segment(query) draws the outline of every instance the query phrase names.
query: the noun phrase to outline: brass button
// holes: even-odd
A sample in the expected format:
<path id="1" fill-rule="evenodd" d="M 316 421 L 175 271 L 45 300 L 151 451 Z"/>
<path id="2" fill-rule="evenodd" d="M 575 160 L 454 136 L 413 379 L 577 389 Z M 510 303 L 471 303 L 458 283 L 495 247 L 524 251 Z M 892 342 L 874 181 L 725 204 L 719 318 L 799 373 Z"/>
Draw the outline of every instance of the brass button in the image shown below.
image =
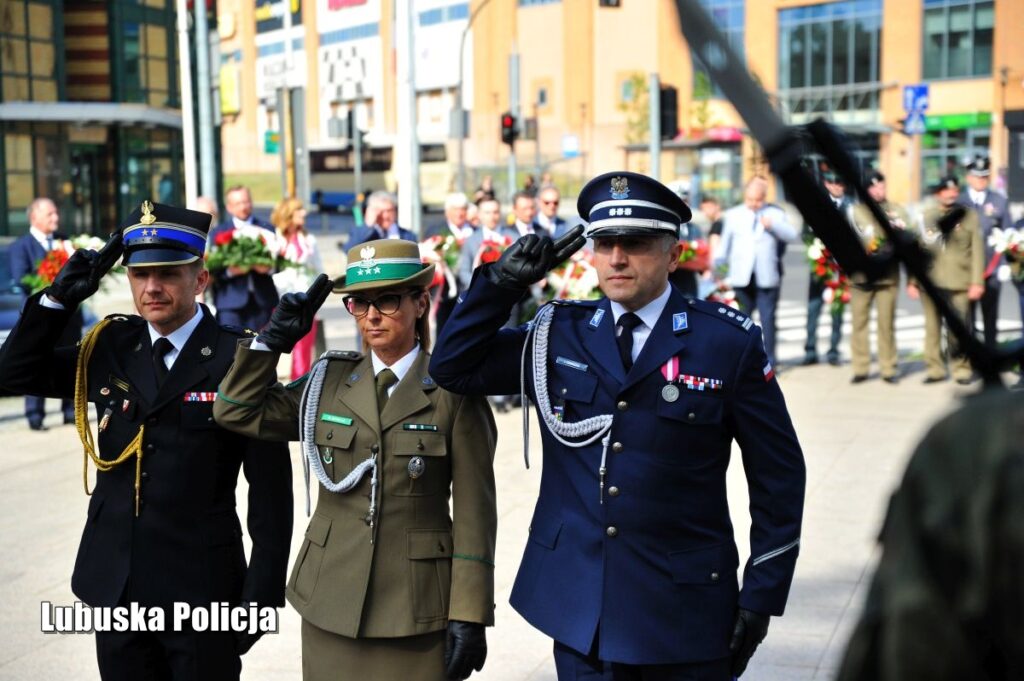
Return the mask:
<path id="1" fill-rule="evenodd" d="M 613 526 L 609 526 L 606 530 L 606 535 L 613 538 L 617 536 L 618 532 L 617 528 Z"/>
<path id="2" fill-rule="evenodd" d="M 693 412 L 689 412 L 687 416 L 688 420 L 693 421 L 695 420 L 696 416 L 697 415 Z"/>
<path id="3" fill-rule="evenodd" d="M 718 572 L 712 572 L 710 575 L 711 580 L 715 582 L 719 581 L 720 576 Z"/>
<path id="4" fill-rule="evenodd" d="M 618 453 L 622 452 L 624 448 L 621 442 L 616 442 L 612 444 L 612 451 L 616 453 Z"/>
<path id="5" fill-rule="evenodd" d="M 623 411 L 627 410 L 629 404 L 625 401 L 620 401 L 617 403 L 617 407 L 619 411 Z"/>
<path id="6" fill-rule="evenodd" d="M 609 496 L 615 497 L 619 495 L 620 491 L 618 487 L 614 486 L 610 486 L 608 490 Z"/>

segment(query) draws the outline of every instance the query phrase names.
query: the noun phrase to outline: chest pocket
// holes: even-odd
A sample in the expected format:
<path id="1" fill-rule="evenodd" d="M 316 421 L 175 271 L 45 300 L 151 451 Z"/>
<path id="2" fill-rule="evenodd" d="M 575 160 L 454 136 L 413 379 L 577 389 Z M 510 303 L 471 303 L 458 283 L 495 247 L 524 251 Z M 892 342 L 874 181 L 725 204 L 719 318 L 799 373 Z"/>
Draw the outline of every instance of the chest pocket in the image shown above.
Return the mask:
<path id="1" fill-rule="evenodd" d="M 721 425 L 724 415 L 724 401 L 719 395 L 692 392 L 682 388 L 678 401 L 669 402 L 659 397 L 656 411 L 659 417 L 665 418 L 695 426 L 716 426 Z"/>
<path id="2" fill-rule="evenodd" d="M 314 441 L 317 445 L 324 468 L 330 478 L 334 481 L 344 478 L 351 471 L 355 464 L 354 460 L 353 445 L 358 428 L 354 426 L 347 426 L 330 422 L 318 421 L 314 433 Z"/>
<path id="3" fill-rule="evenodd" d="M 400 431 L 395 431 L 389 458 L 390 465 L 388 489 L 397 496 L 423 496 L 440 494 L 449 488 L 451 476 L 446 433 L 425 431 Z"/>
<path id="4" fill-rule="evenodd" d="M 588 404 L 592 402 L 597 388 L 598 378 L 589 372 L 558 364 L 554 364 L 550 370 L 549 377 L 549 388 L 552 401 L 558 401 L 575 402 Z"/>
<path id="5" fill-rule="evenodd" d="M 183 402 L 181 409 L 181 425 L 183 429 L 196 430 L 200 430 L 215 429 L 219 427 L 216 423 L 213 417 L 213 402 L 200 402 Z"/>

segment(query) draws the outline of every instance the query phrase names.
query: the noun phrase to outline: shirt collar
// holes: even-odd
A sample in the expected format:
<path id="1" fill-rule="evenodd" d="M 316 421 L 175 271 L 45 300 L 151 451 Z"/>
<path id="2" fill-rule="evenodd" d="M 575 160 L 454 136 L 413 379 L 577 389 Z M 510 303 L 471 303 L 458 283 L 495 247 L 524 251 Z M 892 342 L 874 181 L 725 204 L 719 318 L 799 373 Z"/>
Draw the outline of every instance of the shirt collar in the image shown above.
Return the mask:
<path id="1" fill-rule="evenodd" d="M 985 192 L 978 191 L 973 189 L 969 189 L 968 191 L 970 199 L 974 203 L 980 203 L 984 201 L 985 197 Z"/>
<path id="2" fill-rule="evenodd" d="M 51 238 L 56 242 L 56 237 L 52 233 L 48 235 L 33 226 L 30 226 L 29 231 L 34 238 L 39 242 L 45 245 Z"/>
<path id="3" fill-rule="evenodd" d="M 420 346 L 417 342 L 410 352 L 390 366 L 385 363 L 373 352 L 370 353 L 375 376 L 385 369 L 390 368 L 395 375 L 399 383 L 409 371 L 417 356 L 420 350 Z"/>
<path id="4" fill-rule="evenodd" d="M 252 225 L 252 215 L 248 220 L 244 220 L 235 216 L 232 216 L 232 221 L 235 228 L 242 228 Z"/>
<path id="5" fill-rule="evenodd" d="M 515 224 L 517 231 L 523 236 L 534 233 L 534 229 L 532 224 L 527 224 L 521 221 L 517 220 Z"/>
<path id="6" fill-rule="evenodd" d="M 643 307 L 634 312 L 649 329 L 653 329 L 665 308 L 671 293 L 671 285 L 667 282 L 663 293 Z M 620 317 L 628 311 L 619 303 L 615 301 L 610 301 L 611 310 L 613 315 L 614 322 L 617 324 Z"/>
<path id="7" fill-rule="evenodd" d="M 190 320 L 166 337 L 171 343 L 176 351 L 180 352 L 190 337 L 201 321 L 203 316 L 203 307 L 197 304 L 195 313 Z M 163 336 L 155 330 L 151 324 L 147 325 L 151 341 L 151 344 L 155 344 L 156 340 Z"/>

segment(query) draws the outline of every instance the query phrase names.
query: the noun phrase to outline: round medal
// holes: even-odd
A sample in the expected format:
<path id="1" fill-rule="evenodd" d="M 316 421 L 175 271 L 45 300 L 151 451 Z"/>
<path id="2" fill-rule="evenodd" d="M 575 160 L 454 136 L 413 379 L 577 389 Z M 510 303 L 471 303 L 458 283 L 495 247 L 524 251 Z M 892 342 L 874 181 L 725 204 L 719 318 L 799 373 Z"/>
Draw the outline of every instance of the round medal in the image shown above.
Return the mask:
<path id="1" fill-rule="evenodd" d="M 425 469 L 425 463 L 423 458 L 419 456 L 413 456 L 410 460 L 407 466 L 408 474 L 411 479 L 418 479 L 423 473 Z"/>
<path id="2" fill-rule="evenodd" d="M 679 398 L 680 392 L 678 387 L 672 384 L 667 384 L 662 390 L 662 396 L 665 401 L 670 402 L 675 402 Z"/>

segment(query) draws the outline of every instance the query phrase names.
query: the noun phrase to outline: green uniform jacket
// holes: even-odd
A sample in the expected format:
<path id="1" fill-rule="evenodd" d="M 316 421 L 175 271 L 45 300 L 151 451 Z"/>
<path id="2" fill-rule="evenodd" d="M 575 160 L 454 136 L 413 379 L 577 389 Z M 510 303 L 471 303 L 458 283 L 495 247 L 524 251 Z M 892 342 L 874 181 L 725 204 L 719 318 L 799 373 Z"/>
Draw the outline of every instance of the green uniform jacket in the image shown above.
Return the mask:
<path id="1" fill-rule="evenodd" d="M 305 619 L 319 628 L 348 637 L 402 637 L 442 630 L 449 619 L 494 625 L 493 567 L 496 529 L 495 483 L 492 468 L 497 429 L 485 398 L 458 396 L 438 387 L 428 375 L 429 354 L 421 351 L 378 417 L 372 358 L 351 352 L 329 362 L 316 421 L 315 438 L 326 472 L 334 482 L 344 478 L 354 467 L 378 451 L 377 523 L 372 541 L 368 516 L 371 482 L 369 473 L 347 494 L 319 489 L 317 506 L 297 556 L 287 591 L 288 600 Z M 215 418 L 223 427 L 264 440 L 297 440 L 299 403 L 305 380 L 285 386 L 275 382 L 278 353 L 252 350 L 240 343 L 233 366 L 222 383 L 214 407 Z M 419 478 L 409 476 L 411 458 L 421 457 L 425 465 Z M 454 520 L 448 514 L 451 497 Z"/>
<path id="2" fill-rule="evenodd" d="M 874 218 L 866 205 L 859 203 L 853 207 L 852 218 L 855 229 L 865 248 L 870 254 L 880 250 L 884 251 L 890 247 L 885 233 Z M 902 206 L 886 200 L 880 203 L 880 207 L 890 218 L 891 224 L 897 229 L 906 229 L 910 227 L 910 219 L 908 214 Z M 899 264 L 895 260 L 884 276 L 875 281 L 870 287 L 864 283 L 863 277 L 854 276 L 854 282 L 859 288 L 874 288 L 899 284 Z"/>
<path id="3" fill-rule="evenodd" d="M 956 291 L 966 291 L 970 285 L 984 285 L 984 245 L 976 211 L 968 207 L 963 218 L 950 233 L 948 240 L 943 240 L 941 232 L 938 227 L 938 219 L 948 211 L 937 205 L 932 205 L 925 210 L 923 218 L 923 228 L 920 235 L 923 245 L 935 256 L 931 269 L 931 275 L 936 285 L 944 289 Z"/>

